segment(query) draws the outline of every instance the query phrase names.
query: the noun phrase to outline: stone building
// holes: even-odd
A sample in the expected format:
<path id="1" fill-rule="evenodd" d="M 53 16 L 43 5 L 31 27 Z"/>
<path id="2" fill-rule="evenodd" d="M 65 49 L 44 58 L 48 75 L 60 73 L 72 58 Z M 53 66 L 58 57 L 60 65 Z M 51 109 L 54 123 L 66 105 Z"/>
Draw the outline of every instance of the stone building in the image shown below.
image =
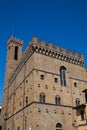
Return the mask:
<path id="1" fill-rule="evenodd" d="M 80 57 L 76 51 L 73 55 L 71 50 L 70 49 L 67 53 L 65 48 L 61 48 L 57 45 L 53 47 L 51 42 L 49 42 L 47 46 L 44 41 L 40 41 L 39 43 L 37 37 L 33 37 L 31 42 L 29 44 L 24 53 L 23 55 L 22 52 L 22 48 L 23 42 L 13 37 L 11 37 L 8 42 L 7 51 L 6 71 L 5 82 L 2 109 L 2 114 L 4 118 L 3 130 L 78 130 L 77 121 L 77 119 L 76 110 L 72 108 L 81 104 L 85 103 L 85 95 L 82 91 L 87 88 L 87 74 L 86 69 L 84 66 L 84 57 L 82 53 Z"/>
<path id="2" fill-rule="evenodd" d="M 78 130 L 87 130 L 87 90 L 86 88 L 83 92 L 85 93 L 85 103 L 83 104 L 77 105 L 79 106 L 74 107 L 74 110 L 75 108 L 77 112 L 76 116 L 77 114 L 77 124 Z"/>

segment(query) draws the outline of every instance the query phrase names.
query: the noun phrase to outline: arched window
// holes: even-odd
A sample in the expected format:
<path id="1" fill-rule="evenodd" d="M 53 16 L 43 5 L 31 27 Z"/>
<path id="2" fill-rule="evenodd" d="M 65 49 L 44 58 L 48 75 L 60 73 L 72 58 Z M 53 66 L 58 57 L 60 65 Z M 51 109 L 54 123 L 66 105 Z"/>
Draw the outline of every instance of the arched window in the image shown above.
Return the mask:
<path id="1" fill-rule="evenodd" d="M 0 130 L 2 130 L 2 126 L 0 126 Z"/>
<path id="2" fill-rule="evenodd" d="M 18 58 L 18 47 L 16 45 L 14 52 L 14 59 L 17 60 Z"/>
<path id="3" fill-rule="evenodd" d="M 62 126 L 61 123 L 57 123 L 56 126 L 56 130 L 62 130 Z"/>
<path id="4" fill-rule="evenodd" d="M 20 130 L 20 127 L 18 125 L 18 130 Z"/>
<path id="5" fill-rule="evenodd" d="M 80 99 L 78 97 L 76 100 L 76 106 L 79 106 L 80 104 Z"/>
<path id="6" fill-rule="evenodd" d="M 66 69 L 63 65 L 60 69 L 60 76 L 61 84 L 62 86 L 66 86 Z"/>
<path id="7" fill-rule="evenodd" d="M 39 95 L 39 99 L 40 103 L 45 103 L 45 95 L 46 94 L 42 93 Z"/>
<path id="8" fill-rule="evenodd" d="M 55 104 L 59 106 L 60 106 L 61 102 L 61 100 L 59 96 L 56 96 L 55 99 Z"/>

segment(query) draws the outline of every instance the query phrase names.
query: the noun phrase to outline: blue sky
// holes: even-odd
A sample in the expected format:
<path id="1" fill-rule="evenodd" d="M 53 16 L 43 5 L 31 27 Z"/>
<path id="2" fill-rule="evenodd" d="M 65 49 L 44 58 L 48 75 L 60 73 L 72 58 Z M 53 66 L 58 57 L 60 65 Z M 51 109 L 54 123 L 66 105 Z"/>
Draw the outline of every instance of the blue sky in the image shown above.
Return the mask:
<path id="1" fill-rule="evenodd" d="M 42 39 L 46 40 L 46 44 L 49 41 L 53 42 L 54 46 L 57 42 L 61 47 L 63 46 L 67 48 L 67 50 L 72 49 L 74 53 L 74 51 L 78 51 L 79 54 L 82 53 L 85 55 L 85 59 L 87 63 L 87 15 L 87 0 L 0 0 L 0 103 L 2 103 L 2 97 L 4 85 L 5 68 L 6 58 L 6 54 L 7 42 L 9 38 L 13 35 L 18 38 L 23 40 L 24 42 L 23 51 L 26 47 L 31 39 L 34 35 L 38 37 L 40 41 Z"/>

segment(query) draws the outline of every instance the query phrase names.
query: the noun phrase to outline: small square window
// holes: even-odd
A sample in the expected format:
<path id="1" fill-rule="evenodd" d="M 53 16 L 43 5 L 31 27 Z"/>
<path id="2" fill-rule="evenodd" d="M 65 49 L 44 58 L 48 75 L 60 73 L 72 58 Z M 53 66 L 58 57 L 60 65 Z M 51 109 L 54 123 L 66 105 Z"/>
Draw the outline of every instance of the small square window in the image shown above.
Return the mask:
<path id="1" fill-rule="evenodd" d="M 40 76 L 41 80 L 44 80 L 44 75 L 42 75 Z"/>
<path id="2" fill-rule="evenodd" d="M 74 86 L 75 87 L 77 87 L 77 83 L 75 81 Z"/>
<path id="3" fill-rule="evenodd" d="M 58 82 L 58 78 L 54 78 L 54 82 L 57 83 Z"/>

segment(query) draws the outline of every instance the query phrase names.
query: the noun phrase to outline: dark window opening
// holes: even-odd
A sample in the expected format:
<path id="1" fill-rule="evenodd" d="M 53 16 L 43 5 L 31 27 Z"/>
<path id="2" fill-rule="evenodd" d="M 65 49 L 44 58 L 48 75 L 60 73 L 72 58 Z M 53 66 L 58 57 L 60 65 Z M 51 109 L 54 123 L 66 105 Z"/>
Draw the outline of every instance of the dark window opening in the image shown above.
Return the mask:
<path id="1" fill-rule="evenodd" d="M 66 69 L 63 65 L 60 69 L 60 74 L 61 84 L 62 86 L 66 86 Z"/>
<path id="2" fill-rule="evenodd" d="M 56 130 L 62 130 L 62 125 L 59 123 L 57 123 L 56 126 Z"/>
<path id="3" fill-rule="evenodd" d="M 54 78 L 54 82 L 57 83 L 58 82 L 58 78 Z"/>
<path id="4" fill-rule="evenodd" d="M 84 111 L 80 111 L 81 116 L 81 120 L 84 120 L 85 119 L 84 115 Z"/>
<path id="5" fill-rule="evenodd" d="M 61 97 L 57 96 L 55 98 L 55 104 L 59 106 L 60 106 L 61 102 L 60 103 L 60 98 Z"/>
<path id="6" fill-rule="evenodd" d="M 77 83 L 75 81 L 74 86 L 75 87 L 77 87 Z"/>
<path id="7" fill-rule="evenodd" d="M 20 127 L 18 127 L 18 130 L 20 130 Z"/>
<path id="8" fill-rule="evenodd" d="M 39 96 L 40 103 L 45 103 L 45 94 L 43 93 L 42 92 Z"/>
<path id="9" fill-rule="evenodd" d="M 80 99 L 78 97 L 76 100 L 76 106 L 79 106 L 80 104 Z"/>
<path id="10" fill-rule="evenodd" d="M 16 45 L 14 55 L 14 59 L 17 60 L 18 58 L 18 47 Z"/>
<path id="11" fill-rule="evenodd" d="M 40 76 L 41 80 L 44 80 L 44 75 L 42 75 Z"/>

